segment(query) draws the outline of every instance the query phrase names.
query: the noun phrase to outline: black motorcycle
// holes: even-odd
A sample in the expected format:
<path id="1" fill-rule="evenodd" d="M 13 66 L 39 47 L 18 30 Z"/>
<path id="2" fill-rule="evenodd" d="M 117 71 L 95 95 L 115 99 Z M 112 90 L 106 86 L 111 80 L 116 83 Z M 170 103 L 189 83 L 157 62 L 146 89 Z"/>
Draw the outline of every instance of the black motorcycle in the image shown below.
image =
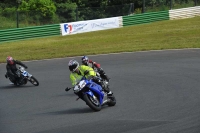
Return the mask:
<path id="1" fill-rule="evenodd" d="M 28 81 L 33 84 L 33 85 L 38 86 L 39 84 L 38 80 L 32 75 L 26 71 L 25 72 L 25 68 L 21 66 L 19 66 L 18 70 L 16 72 L 17 78 L 18 80 L 17 81 L 13 81 L 12 78 L 11 79 L 8 75 L 9 80 L 15 85 L 20 86 L 18 85 L 23 85 L 27 84 Z"/>

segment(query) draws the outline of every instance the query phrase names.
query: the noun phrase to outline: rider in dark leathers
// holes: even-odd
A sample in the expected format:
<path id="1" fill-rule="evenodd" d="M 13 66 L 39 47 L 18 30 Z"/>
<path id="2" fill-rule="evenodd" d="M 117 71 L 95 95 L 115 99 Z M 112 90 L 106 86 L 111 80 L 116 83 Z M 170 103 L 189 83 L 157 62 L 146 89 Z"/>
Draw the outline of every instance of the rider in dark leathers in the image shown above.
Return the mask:
<path id="1" fill-rule="evenodd" d="M 99 65 L 98 63 L 91 60 L 86 56 L 84 56 L 80 59 L 82 60 L 82 64 L 88 66 L 92 67 L 93 69 L 96 68 L 101 77 L 102 78 L 109 82 L 109 78 L 106 74 L 104 70 L 100 67 L 100 63 Z"/>
<path id="2" fill-rule="evenodd" d="M 20 77 L 18 77 L 18 75 L 16 73 L 17 69 L 18 71 L 16 64 L 20 65 L 27 69 L 28 67 L 20 61 L 16 60 L 15 60 L 10 56 L 9 55 L 6 59 L 7 63 L 6 67 L 7 71 L 5 75 L 6 79 L 7 78 L 9 77 L 14 84 L 17 85 L 18 85 L 19 82 L 20 84 Z"/>

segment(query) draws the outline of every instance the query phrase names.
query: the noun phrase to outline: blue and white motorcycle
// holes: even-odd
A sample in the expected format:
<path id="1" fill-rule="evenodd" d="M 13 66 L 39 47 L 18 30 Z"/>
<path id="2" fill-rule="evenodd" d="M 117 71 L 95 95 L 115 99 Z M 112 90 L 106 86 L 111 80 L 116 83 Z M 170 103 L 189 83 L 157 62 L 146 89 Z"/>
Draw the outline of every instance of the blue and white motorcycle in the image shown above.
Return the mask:
<path id="1" fill-rule="evenodd" d="M 17 77 L 18 75 L 19 81 L 18 79 L 17 83 L 13 81 L 12 80 L 12 79 L 8 77 L 11 82 L 15 85 L 19 85 L 17 86 L 22 85 L 28 84 L 27 83 L 28 81 L 33 84 L 33 85 L 38 86 L 39 84 L 38 80 L 32 75 L 26 71 L 24 67 L 20 66 L 19 66 L 17 71 L 16 72 Z"/>
<path id="2" fill-rule="evenodd" d="M 114 95 L 109 96 L 102 88 L 101 86 L 94 82 L 93 81 L 92 79 L 88 80 L 83 76 L 83 77 L 73 88 L 74 93 L 80 98 L 84 101 L 85 101 L 88 106 L 93 110 L 96 111 L 100 111 L 102 107 L 102 106 L 106 105 L 110 106 L 114 106 L 116 104 L 116 100 Z"/>

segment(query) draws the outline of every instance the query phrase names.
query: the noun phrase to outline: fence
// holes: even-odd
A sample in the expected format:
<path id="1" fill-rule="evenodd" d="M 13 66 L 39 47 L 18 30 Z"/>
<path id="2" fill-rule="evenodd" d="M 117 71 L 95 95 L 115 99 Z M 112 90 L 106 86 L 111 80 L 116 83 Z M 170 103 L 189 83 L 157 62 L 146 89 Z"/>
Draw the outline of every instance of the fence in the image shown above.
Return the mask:
<path id="1" fill-rule="evenodd" d="M 172 10 L 166 11 L 152 12 L 140 14 L 131 14 L 133 15 L 119 17 L 119 25 L 126 26 L 152 22 L 164 20 L 175 19 L 185 18 L 189 17 L 200 16 L 200 6 L 196 6 L 196 7 L 185 8 Z M 61 33 L 60 28 L 60 24 L 54 24 L 52 25 L 37 26 L 31 27 L 19 28 L 4 30 L 0 30 L 0 43 L 2 42 L 18 40 L 33 38 L 40 37 L 51 36 L 56 35 L 60 35 Z"/>
<path id="2" fill-rule="evenodd" d="M 84 8 L 76 7 L 68 9 L 62 8 L 57 8 L 56 13 L 54 17 L 44 16 L 42 16 L 41 12 L 32 10 L 27 11 L 17 10 L 15 9 L 19 7 L 6 8 L 2 11 L 0 6 L 0 17 L 1 21 L 0 30 L 5 29 L 14 28 L 18 28 L 34 26 L 46 25 L 62 23 L 81 21 L 88 20 L 98 19 L 112 17 L 125 16 L 133 14 L 138 14 L 152 12 L 166 11 L 172 9 L 184 8 L 189 7 L 200 6 L 200 0 L 161 0 L 144 0 L 138 1 L 134 3 L 124 4 L 124 0 L 121 1 L 121 5 L 117 5 L 102 7 L 90 7 Z"/>

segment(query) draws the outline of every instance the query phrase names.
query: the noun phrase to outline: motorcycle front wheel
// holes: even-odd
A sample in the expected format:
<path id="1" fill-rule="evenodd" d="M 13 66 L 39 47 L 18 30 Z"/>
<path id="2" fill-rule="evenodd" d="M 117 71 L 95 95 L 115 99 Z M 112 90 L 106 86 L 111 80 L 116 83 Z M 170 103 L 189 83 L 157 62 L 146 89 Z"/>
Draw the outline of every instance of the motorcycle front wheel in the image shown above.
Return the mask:
<path id="1" fill-rule="evenodd" d="M 91 97 L 90 95 L 84 94 L 83 98 L 88 106 L 93 110 L 96 111 L 100 111 L 101 109 L 101 105 L 98 99 L 96 98 Z"/>
<path id="2" fill-rule="evenodd" d="M 37 86 L 39 85 L 39 83 L 36 78 L 32 76 L 29 81 L 34 85 Z"/>

